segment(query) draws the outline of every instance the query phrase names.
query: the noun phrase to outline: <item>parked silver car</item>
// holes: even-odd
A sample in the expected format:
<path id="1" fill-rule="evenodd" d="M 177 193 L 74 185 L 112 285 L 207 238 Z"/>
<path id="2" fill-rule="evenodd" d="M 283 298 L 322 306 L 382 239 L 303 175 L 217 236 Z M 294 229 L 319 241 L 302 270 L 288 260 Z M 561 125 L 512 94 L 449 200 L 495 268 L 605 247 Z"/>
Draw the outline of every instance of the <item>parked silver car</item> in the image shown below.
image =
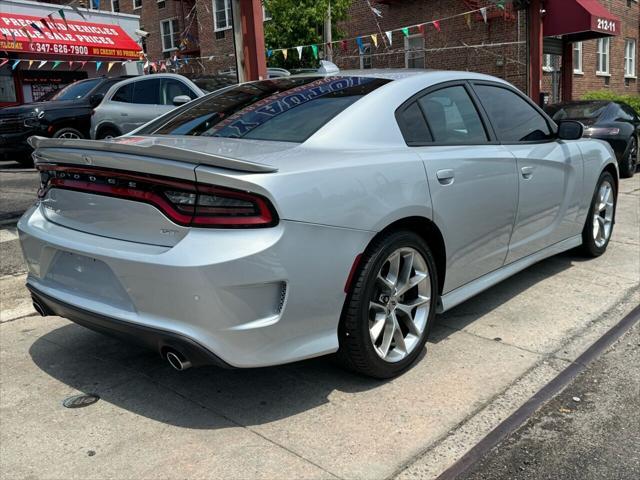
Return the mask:
<path id="1" fill-rule="evenodd" d="M 108 90 L 100 104 L 95 108 L 91 117 L 91 128 L 90 133 L 92 139 L 110 139 L 127 133 L 183 104 L 205 94 L 198 86 L 182 75 L 167 73 L 136 77 L 117 83 Z"/>
<path id="2" fill-rule="evenodd" d="M 35 159 L 42 178 L 39 203 L 24 214 L 17 227 L 29 271 L 27 283 L 39 313 L 60 315 L 90 328 L 132 338 L 160 352 L 177 370 L 204 363 L 246 368 L 273 365 L 336 352 L 345 365 L 364 374 L 382 378 L 397 375 L 409 367 L 422 351 L 435 316 L 540 260 L 578 246 L 590 257 L 604 253 L 613 228 L 618 187 L 617 165 L 611 148 L 603 142 L 582 138 L 582 125 L 573 121 L 556 124 L 519 91 L 500 79 L 467 72 L 365 70 L 331 75 L 291 77 L 239 85 L 189 103 L 144 126 L 136 134 L 107 142 L 35 138 Z"/>

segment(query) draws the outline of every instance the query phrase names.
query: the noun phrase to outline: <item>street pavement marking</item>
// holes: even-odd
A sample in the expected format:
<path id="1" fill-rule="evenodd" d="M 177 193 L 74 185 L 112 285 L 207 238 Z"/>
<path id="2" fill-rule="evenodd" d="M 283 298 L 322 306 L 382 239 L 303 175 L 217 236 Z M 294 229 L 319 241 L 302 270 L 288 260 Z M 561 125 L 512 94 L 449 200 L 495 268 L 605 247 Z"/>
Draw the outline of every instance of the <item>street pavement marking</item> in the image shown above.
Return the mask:
<path id="1" fill-rule="evenodd" d="M 0 243 L 8 242 L 11 241 L 18 240 L 18 236 L 17 229 L 14 227 L 10 227 L 8 228 L 0 229 Z"/>

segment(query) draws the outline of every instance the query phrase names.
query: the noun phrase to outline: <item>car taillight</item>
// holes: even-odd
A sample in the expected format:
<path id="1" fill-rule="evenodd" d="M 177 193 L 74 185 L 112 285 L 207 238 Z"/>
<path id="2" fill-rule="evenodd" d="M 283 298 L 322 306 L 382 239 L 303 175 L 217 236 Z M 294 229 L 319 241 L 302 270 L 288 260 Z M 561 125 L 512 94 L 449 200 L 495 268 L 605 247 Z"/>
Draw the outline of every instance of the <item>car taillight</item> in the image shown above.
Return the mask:
<path id="1" fill-rule="evenodd" d="M 58 188 L 114 197 L 151 204 L 157 208 L 175 223 L 185 226 L 228 228 L 270 227 L 278 223 L 277 215 L 270 201 L 258 194 L 224 187 L 201 184 L 184 180 L 141 174 L 95 168 L 87 168 L 46 164 L 41 164 L 37 166 L 40 171 L 41 183 L 38 195 L 42 199 L 51 188 Z"/>

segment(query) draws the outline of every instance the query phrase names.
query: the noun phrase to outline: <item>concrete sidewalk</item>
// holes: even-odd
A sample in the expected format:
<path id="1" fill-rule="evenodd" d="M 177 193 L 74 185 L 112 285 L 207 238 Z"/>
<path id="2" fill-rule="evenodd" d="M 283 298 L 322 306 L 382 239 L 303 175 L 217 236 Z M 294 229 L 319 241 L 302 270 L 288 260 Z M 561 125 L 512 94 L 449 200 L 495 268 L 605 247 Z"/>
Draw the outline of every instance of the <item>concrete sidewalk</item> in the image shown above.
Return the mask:
<path id="1" fill-rule="evenodd" d="M 158 357 L 56 318 L 23 317 L 28 306 L 23 275 L 5 276 L 0 281 L 3 301 L 0 332 L 0 472 L 8 478 L 326 478 L 434 478 L 544 385 L 640 301 L 640 176 L 621 182 L 617 225 L 608 253 L 589 262 L 572 253 L 557 256 L 532 267 L 441 316 L 428 344 L 428 354 L 407 374 L 386 383 L 347 374 L 326 358 L 275 368 L 227 371 L 204 367 L 180 373 L 170 370 Z M 102 399 L 88 408 L 70 410 L 60 404 L 67 396 L 83 392 L 96 392 Z"/>

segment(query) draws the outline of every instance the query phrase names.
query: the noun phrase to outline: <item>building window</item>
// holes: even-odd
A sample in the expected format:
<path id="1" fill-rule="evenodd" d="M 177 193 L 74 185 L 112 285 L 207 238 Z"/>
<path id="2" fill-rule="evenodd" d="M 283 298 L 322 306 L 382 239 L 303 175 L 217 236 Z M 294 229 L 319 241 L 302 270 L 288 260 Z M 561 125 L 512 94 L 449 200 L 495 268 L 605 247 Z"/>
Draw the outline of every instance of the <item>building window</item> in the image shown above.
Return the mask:
<path id="1" fill-rule="evenodd" d="M 410 36 L 405 38 L 405 64 L 406 68 L 425 68 L 424 36 L 421 34 Z"/>
<path id="2" fill-rule="evenodd" d="M 142 0 L 133 0 L 133 9 L 138 9 L 142 7 Z"/>
<path id="3" fill-rule="evenodd" d="M 359 53 L 360 57 L 360 69 L 371 69 L 372 67 L 371 44 L 367 43 L 362 45 L 363 47 Z"/>
<path id="4" fill-rule="evenodd" d="M 577 42 L 573 44 L 573 68 L 574 74 L 583 74 L 582 59 L 582 42 Z"/>
<path id="5" fill-rule="evenodd" d="M 157 0 L 157 5 L 158 9 L 162 9 L 165 8 L 166 4 L 165 0 Z"/>
<path id="6" fill-rule="evenodd" d="M 177 42 L 178 28 L 178 23 L 177 19 L 169 19 L 161 21 L 162 44 L 163 52 L 171 51 L 176 49 Z"/>
<path id="7" fill-rule="evenodd" d="M 217 31 L 227 29 L 232 27 L 232 21 L 231 0 L 213 0 L 214 14 L 214 30 Z"/>
<path id="8" fill-rule="evenodd" d="M 263 21 L 267 21 L 272 19 L 271 13 L 268 10 L 264 5 L 264 0 L 263 2 L 262 8 L 263 12 Z"/>
<path id="9" fill-rule="evenodd" d="M 636 77 L 636 39 L 627 39 L 625 43 L 625 55 L 624 59 L 625 65 L 625 77 Z"/>
<path id="10" fill-rule="evenodd" d="M 551 72 L 554 70 L 553 65 L 553 59 L 551 54 L 543 54 L 542 69 L 545 72 Z"/>
<path id="11" fill-rule="evenodd" d="M 596 74 L 601 75 L 609 75 L 609 62 L 610 42 L 610 38 L 606 37 L 607 38 L 601 38 L 597 40 L 597 46 L 596 59 L 597 61 Z"/>

